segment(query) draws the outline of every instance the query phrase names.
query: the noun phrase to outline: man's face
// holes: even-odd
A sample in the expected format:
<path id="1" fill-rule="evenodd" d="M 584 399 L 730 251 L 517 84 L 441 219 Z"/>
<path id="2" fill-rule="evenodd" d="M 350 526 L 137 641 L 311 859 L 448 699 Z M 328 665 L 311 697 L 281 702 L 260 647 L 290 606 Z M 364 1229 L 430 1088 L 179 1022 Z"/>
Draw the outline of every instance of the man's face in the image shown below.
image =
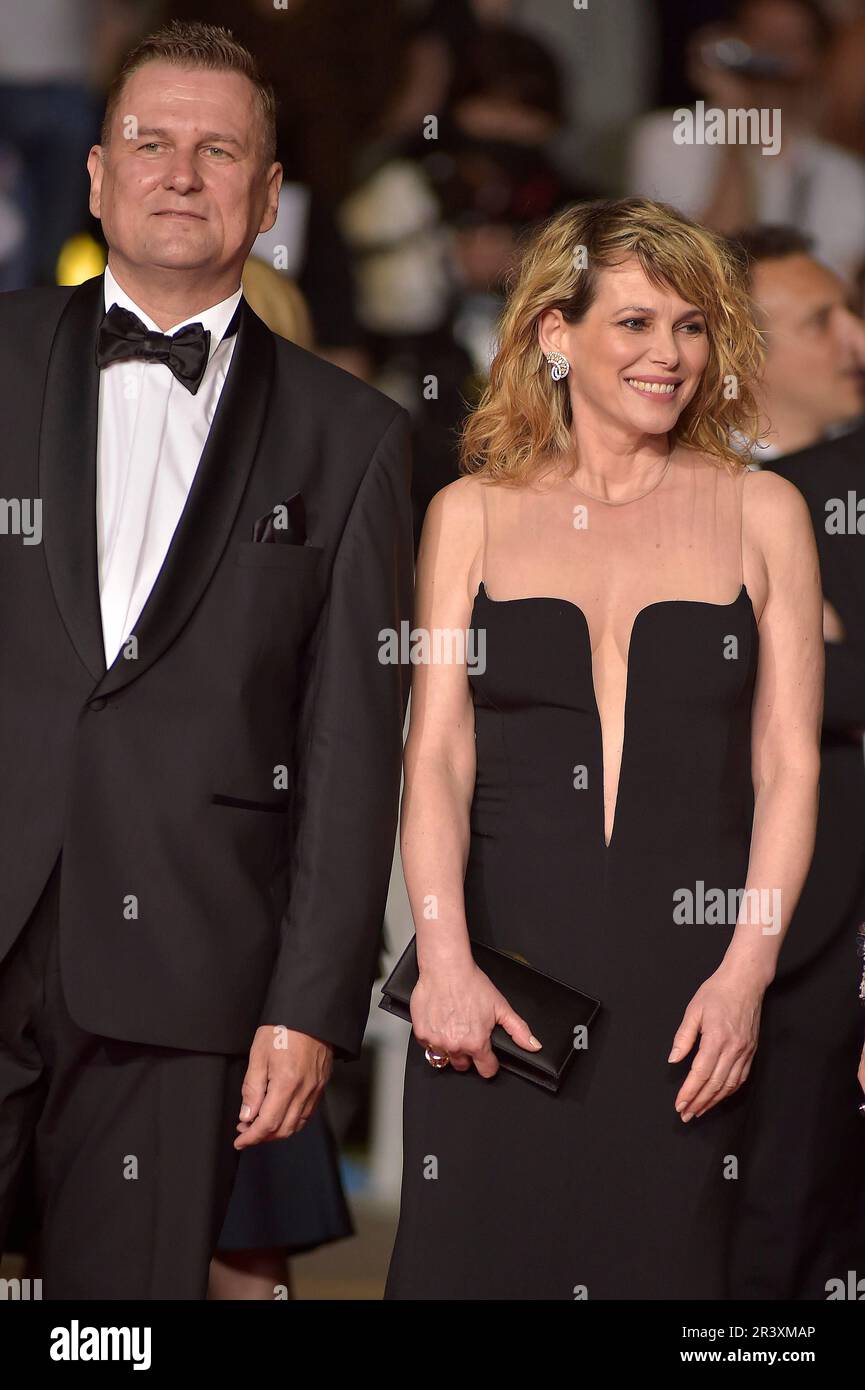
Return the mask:
<path id="1" fill-rule="evenodd" d="M 832 426 L 852 420 L 865 411 L 865 326 L 848 306 L 848 294 L 841 279 L 807 255 L 796 255 L 758 263 L 754 269 L 752 293 L 766 340 L 767 354 L 762 383 L 765 409 L 771 422 L 773 409 L 806 417 L 819 435 Z"/>
<path id="2" fill-rule="evenodd" d="M 137 268 L 198 271 L 214 274 L 237 267 L 238 274 L 258 232 L 269 230 L 275 220 L 282 167 L 262 164 L 263 123 L 252 84 L 239 73 L 182 68 L 153 60 L 134 73 L 127 83 L 114 114 L 109 147 L 93 146 L 88 159 L 91 213 L 101 219 L 108 246 L 119 260 Z"/>

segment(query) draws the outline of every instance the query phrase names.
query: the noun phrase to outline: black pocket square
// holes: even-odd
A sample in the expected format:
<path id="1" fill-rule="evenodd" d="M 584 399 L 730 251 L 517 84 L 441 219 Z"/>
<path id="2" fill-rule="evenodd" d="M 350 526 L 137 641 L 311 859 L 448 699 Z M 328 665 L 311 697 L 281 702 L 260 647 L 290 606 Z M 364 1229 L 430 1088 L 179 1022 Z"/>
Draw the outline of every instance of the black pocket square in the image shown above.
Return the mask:
<path id="1" fill-rule="evenodd" d="M 307 537 L 305 508 L 301 494 L 297 492 L 284 503 L 278 504 L 268 513 L 256 520 L 253 527 L 252 541 L 259 542 L 304 545 Z"/>

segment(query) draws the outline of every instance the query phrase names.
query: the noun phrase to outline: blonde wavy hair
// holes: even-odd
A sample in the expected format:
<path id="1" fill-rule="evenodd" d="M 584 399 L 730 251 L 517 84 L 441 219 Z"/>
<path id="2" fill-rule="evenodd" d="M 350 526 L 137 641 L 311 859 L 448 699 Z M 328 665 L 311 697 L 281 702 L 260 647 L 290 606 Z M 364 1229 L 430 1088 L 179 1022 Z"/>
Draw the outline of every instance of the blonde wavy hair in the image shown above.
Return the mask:
<path id="1" fill-rule="evenodd" d="M 735 430 L 746 449 L 761 435 L 753 385 L 763 366 L 764 345 L 753 315 L 742 258 L 727 242 L 665 204 L 642 198 L 580 202 L 554 216 L 533 233 L 515 269 L 499 325 L 498 344 L 485 391 L 460 432 L 460 471 L 519 486 L 535 476 L 548 462 L 573 452 L 572 413 L 567 382 L 554 382 L 537 338 L 538 319 L 545 310 L 558 308 L 569 325 L 581 321 L 596 296 L 599 270 L 635 257 L 650 280 L 700 308 L 706 317 L 709 352 L 707 365 L 695 395 L 681 413 L 669 442 L 698 450 L 734 472 L 744 467 L 747 459 L 730 442 Z"/>

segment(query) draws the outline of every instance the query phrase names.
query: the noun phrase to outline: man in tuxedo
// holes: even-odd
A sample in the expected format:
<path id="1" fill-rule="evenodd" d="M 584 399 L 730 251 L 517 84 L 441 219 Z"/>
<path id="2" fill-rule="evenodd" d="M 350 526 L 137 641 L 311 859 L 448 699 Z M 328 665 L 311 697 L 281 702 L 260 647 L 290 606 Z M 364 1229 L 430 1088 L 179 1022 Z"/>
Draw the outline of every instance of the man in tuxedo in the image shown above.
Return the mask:
<path id="1" fill-rule="evenodd" d="M 865 1018 L 858 996 L 861 968 L 857 955 L 857 930 L 865 915 L 865 431 L 862 423 L 865 328 L 849 308 L 847 287 L 812 256 L 808 242 L 793 228 L 757 228 L 739 238 L 748 257 L 751 288 L 768 349 L 758 400 L 768 427 L 767 444 L 756 451 L 759 462 L 795 483 L 809 506 L 818 547 L 825 604 L 826 681 L 822 739 L 820 801 L 814 858 L 764 1005 L 760 1043 L 749 1085 L 749 1134 L 739 1177 L 742 1203 L 734 1247 L 731 1296 L 752 1299 L 825 1299 L 827 1282 L 865 1263 L 865 1138 L 857 1076 Z M 861 511 L 850 513 L 850 495 L 861 500 Z"/>
<path id="2" fill-rule="evenodd" d="M 246 51 L 225 31 L 195 24 L 168 26 L 130 54 L 109 94 L 101 144 L 90 151 L 91 211 L 101 219 L 109 251 L 106 274 L 77 288 L 22 291 L 0 298 L 0 386 L 3 426 L 2 489 L 11 525 L 0 538 L 0 759 L 6 815 L 0 841 L 0 1247 L 25 1154 L 32 1144 L 43 1223 L 39 1268 L 47 1298 L 201 1298 L 241 1148 L 294 1134 L 314 1110 L 337 1058 L 357 1057 L 364 1032 L 394 845 L 407 672 L 380 660 L 381 634 L 410 616 L 412 555 L 407 414 L 383 395 L 268 331 L 241 297 L 241 269 L 256 235 L 273 224 L 282 169 L 274 160 L 273 98 Z"/>

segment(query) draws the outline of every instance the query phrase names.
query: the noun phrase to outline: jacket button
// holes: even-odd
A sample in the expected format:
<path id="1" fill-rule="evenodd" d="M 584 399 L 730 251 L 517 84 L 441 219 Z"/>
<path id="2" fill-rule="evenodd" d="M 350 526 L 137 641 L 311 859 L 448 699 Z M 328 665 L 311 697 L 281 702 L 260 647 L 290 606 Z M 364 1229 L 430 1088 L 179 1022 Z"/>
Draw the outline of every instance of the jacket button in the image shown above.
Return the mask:
<path id="1" fill-rule="evenodd" d="M 101 711 L 107 706 L 107 697 L 97 697 L 89 702 L 89 708 L 94 711 Z"/>

